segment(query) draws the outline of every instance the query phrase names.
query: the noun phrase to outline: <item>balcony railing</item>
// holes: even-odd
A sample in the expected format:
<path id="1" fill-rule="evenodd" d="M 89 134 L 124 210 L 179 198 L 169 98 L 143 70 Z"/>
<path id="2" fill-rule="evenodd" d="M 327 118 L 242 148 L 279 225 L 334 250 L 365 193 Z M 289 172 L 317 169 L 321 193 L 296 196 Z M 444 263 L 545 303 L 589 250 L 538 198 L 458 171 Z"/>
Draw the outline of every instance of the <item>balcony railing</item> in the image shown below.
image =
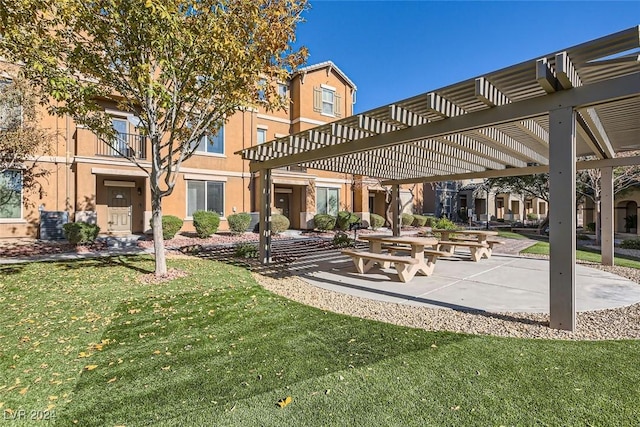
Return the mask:
<path id="1" fill-rule="evenodd" d="M 135 134 L 119 133 L 115 140 L 110 145 L 101 140 L 97 140 L 96 154 L 100 156 L 123 157 L 127 157 L 127 156 L 139 159 L 146 159 L 147 145 L 147 140 L 146 136 Z"/>

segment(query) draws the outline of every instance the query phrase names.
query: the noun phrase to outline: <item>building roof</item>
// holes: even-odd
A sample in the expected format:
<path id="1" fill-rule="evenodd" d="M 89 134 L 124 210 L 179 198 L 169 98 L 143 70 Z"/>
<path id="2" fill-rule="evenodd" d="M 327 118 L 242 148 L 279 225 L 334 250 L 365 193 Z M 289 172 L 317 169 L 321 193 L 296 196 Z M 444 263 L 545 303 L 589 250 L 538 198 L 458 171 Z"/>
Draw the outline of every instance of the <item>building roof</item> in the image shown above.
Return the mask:
<path id="1" fill-rule="evenodd" d="M 375 177 L 387 184 L 523 175 L 548 171 L 550 155 L 551 111 L 569 107 L 575 112 L 575 156 L 593 156 L 598 162 L 578 163 L 578 169 L 634 164 L 640 161 L 638 157 L 617 157 L 617 153 L 640 149 L 640 25 L 629 29 L 480 76 L 403 100 L 238 152 L 251 162 L 252 170 L 298 165 L 315 169 Z M 305 68 L 309 70 L 330 65 L 324 63 Z"/>
<path id="2" fill-rule="evenodd" d="M 331 61 L 326 61 L 320 63 L 300 68 L 292 75 L 294 76 L 321 69 L 328 68 L 332 69 L 349 85 L 355 90 L 357 90 L 356 86 L 347 76 L 344 72 Z"/>

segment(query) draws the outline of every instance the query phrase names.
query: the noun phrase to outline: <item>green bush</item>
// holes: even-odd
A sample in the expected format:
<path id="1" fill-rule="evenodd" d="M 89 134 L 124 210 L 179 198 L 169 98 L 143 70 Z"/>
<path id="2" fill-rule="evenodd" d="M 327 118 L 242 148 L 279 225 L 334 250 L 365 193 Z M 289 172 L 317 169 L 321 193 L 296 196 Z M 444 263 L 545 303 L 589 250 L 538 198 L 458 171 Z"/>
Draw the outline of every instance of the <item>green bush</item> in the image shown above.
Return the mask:
<path id="1" fill-rule="evenodd" d="M 585 227 L 587 231 L 594 232 L 595 230 L 596 223 L 594 222 L 590 222 L 592 223 L 588 223 Z"/>
<path id="2" fill-rule="evenodd" d="M 258 247 L 254 244 L 248 243 L 239 243 L 234 246 L 234 257 L 241 258 L 256 258 L 258 255 Z"/>
<path id="3" fill-rule="evenodd" d="M 582 234 L 577 234 L 576 237 L 577 240 L 590 240 L 592 239 L 588 236 L 590 235 Z"/>
<path id="4" fill-rule="evenodd" d="M 626 249 L 640 249 L 640 239 L 625 239 L 620 243 L 620 247 Z"/>
<path id="5" fill-rule="evenodd" d="M 277 234 L 281 233 L 285 231 L 289 228 L 290 224 L 289 220 L 286 216 L 279 214 L 273 214 L 271 220 L 271 234 Z"/>
<path id="6" fill-rule="evenodd" d="M 331 215 L 325 214 L 316 214 L 314 217 L 314 227 L 321 231 L 333 230 L 335 227 L 337 218 Z"/>
<path id="7" fill-rule="evenodd" d="M 373 230 L 376 230 L 384 226 L 385 222 L 385 218 L 377 214 L 371 213 L 370 216 L 370 225 Z"/>
<path id="8" fill-rule="evenodd" d="M 436 222 L 434 227 L 432 228 L 450 230 L 455 230 L 458 228 L 455 223 L 448 219 L 443 217 Z"/>
<path id="9" fill-rule="evenodd" d="M 336 247 L 348 247 L 353 245 L 353 240 L 345 233 L 340 231 L 335 235 L 332 242 L 335 248 Z"/>
<path id="10" fill-rule="evenodd" d="M 401 225 L 404 227 L 411 226 L 414 221 L 414 217 L 412 214 L 406 213 L 402 213 L 401 216 Z"/>
<path id="11" fill-rule="evenodd" d="M 99 226 L 82 222 L 75 222 L 73 223 L 68 223 L 63 225 L 63 231 L 66 239 L 72 244 L 93 243 L 96 239 L 100 230 Z"/>
<path id="12" fill-rule="evenodd" d="M 336 228 L 343 231 L 349 230 L 351 224 L 357 223 L 361 219 L 353 213 L 346 211 L 340 211 L 337 216 L 336 223 Z"/>
<path id="13" fill-rule="evenodd" d="M 162 215 L 162 225 L 163 239 L 165 240 L 172 239 L 177 233 L 181 228 L 183 224 L 183 220 L 175 216 L 169 215 Z M 150 227 L 153 228 L 153 219 L 150 219 Z"/>
<path id="14" fill-rule="evenodd" d="M 531 221 L 537 220 L 538 219 L 538 215 L 534 213 L 527 213 L 527 219 Z"/>
<path id="15" fill-rule="evenodd" d="M 248 228 L 251 222 L 251 215 L 248 213 L 239 213 L 233 214 L 227 217 L 228 224 L 231 231 L 237 233 L 241 233 L 245 232 Z"/>
<path id="16" fill-rule="evenodd" d="M 427 219 L 425 224 L 428 228 L 429 227 L 435 228 L 435 224 L 436 224 L 438 220 L 436 217 L 432 216 L 426 216 Z"/>
<path id="17" fill-rule="evenodd" d="M 426 225 L 427 221 L 427 217 L 422 215 L 414 214 L 413 216 L 414 218 L 413 225 L 419 227 L 423 227 Z"/>
<path id="18" fill-rule="evenodd" d="M 196 230 L 197 235 L 201 238 L 206 238 L 217 232 L 220 222 L 220 218 L 219 214 L 210 211 L 198 210 L 192 214 L 193 219 L 193 223 Z"/>

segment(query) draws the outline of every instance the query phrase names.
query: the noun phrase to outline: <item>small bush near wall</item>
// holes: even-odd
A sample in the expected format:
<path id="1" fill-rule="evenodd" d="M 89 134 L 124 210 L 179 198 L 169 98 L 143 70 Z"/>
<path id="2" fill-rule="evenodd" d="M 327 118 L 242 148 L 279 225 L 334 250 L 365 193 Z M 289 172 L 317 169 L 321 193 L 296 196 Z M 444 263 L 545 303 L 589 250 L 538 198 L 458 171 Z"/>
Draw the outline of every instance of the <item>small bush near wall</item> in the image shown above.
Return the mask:
<path id="1" fill-rule="evenodd" d="M 233 214 L 228 216 L 227 219 L 230 230 L 235 233 L 242 233 L 246 231 L 251 221 L 251 215 L 248 213 L 239 213 Z"/>
<path id="2" fill-rule="evenodd" d="M 436 217 L 430 216 L 426 216 L 427 219 L 426 220 L 425 226 L 435 228 L 435 224 L 436 224 L 438 220 Z"/>
<path id="3" fill-rule="evenodd" d="M 384 216 L 383 218 L 382 216 L 372 213 L 370 215 L 370 223 L 372 230 L 376 230 L 384 226 L 385 222 Z"/>
<path id="4" fill-rule="evenodd" d="M 96 239 L 99 233 L 100 229 L 97 225 L 83 222 L 76 222 L 72 223 L 63 224 L 63 231 L 66 239 L 72 244 L 93 243 Z"/>
<path id="5" fill-rule="evenodd" d="M 352 246 L 354 241 L 345 233 L 343 232 L 338 232 L 334 237 L 332 242 L 335 248 L 336 247 L 340 247 L 338 248 Z"/>
<path id="6" fill-rule="evenodd" d="M 165 240 L 172 239 L 177 233 L 181 228 L 183 224 L 183 220 L 175 216 L 171 215 L 162 215 L 163 239 Z M 153 221 L 152 218 L 149 222 L 152 229 L 153 227 Z"/>
<path id="7" fill-rule="evenodd" d="M 419 227 L 423 227 L 426 225 L 427 221 L 427 217 L 422 215 L 414 214 L 414 218 L 413 225 Z"/>
<path id="8" fill-rule="evenodd" d="M 453 230 L 457 229 L 458 228 L 455 223 L 454 223 L 450 220 L 447 218 L 442 218 L 438 220 L 434 226 L 434 228 L 438 229 Z"/>
<path id="9" fill-rule="evenodd" d="M 640 239 L 625 239 L 620 243 L 620 247 L 626 249 L 640 249 Z"/>
<path id="10" fill-rule="evenodd" d="M 326 214 L 316 214 L 314 217 L 314 227 L 318 230 L 322 231 L 333 230 L 336 225 L 336 217 Z"/>
<path id="11" fill-rule="evenodd" d="M 595 222 L 591 222 L 586 225 L 585 228 L 587 231 L 594 232 L 595 230 L 595 226 L 596 226 Z"/>
<path id="12" fill-rule="evenodd" d="M 351 224 L 357 223 L 361 219 L 356 215 L 347 211 L 340 211 L 337 216 L 336 223 L 336 227 L 340 230 L 344 231 L 349 230 Z"/>
<path id="13" fill-rule="evenodd" d="M 402 213 L 401 216 L 401 223 L 403 227 L 411 226 L 414 221 L 414 216 L 411 214 L 406 213 Z"/>
<path id="14" fill-rule="evenodd" d="M 206 238 L 217 232 L 220 222 L 220 218 L 218 214 L 214 212 L 200 210 L 193 213 L 193 223 L 196 230 L 198 237 L 202 238 Z"/>
<path id="15" fill-rule="evenodd" d="M 277 234 L 281 233 L 285 231 L 289 228 L 290 224 L 289 220 L 286 216 L 279 214 L 273 214 L 271 220 L 271 234 Z"/>

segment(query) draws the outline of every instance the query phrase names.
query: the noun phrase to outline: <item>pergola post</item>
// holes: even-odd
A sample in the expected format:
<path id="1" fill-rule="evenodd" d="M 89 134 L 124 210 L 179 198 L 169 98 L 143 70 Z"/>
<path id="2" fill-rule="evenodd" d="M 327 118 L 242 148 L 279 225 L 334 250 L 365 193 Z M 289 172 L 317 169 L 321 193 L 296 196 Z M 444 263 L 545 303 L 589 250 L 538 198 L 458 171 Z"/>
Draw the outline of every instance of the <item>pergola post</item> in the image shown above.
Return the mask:
<path id="1" fill-rule="evenodd" d="M 576 115 L 573 107 L 563 107 L 549 112 L 550 131 L 549 136 L 549 149 L 550 229 L 549 237 L 550 247 L 550 324 L 551 328 L 573 331 L 576 325 L 575 297 L 576 221 L 575 210 L 576 202 L 576 166 L 575 162 L 576 144 Z"/>
<path id="2" fill-rule="evenodd" d="M 397 185 L 392 185 L 392 195 L 391 199 L 392 207 L 392 228 L 393 236 L 400 236 L 401 223 L 400 210 L 400 186 L 396 184 Z"/>
<path id="3" fill-rule="evenodd" d="M 262 264 L 267 264 L 271 263 L 271 212 L 272 196 L 271 173 L 271 169 L 262 169 L 260 174 L 261 180 L 260 205 L 259 228 L 259 256 Z"/>
<path id="4" fill-rule="evenodd" d="M 602 265 L 614 266 L 614 217 L 613 172 L 613 167 L 605 167 L 601 169 L 601 177 L 600 181 L 601 189 L 601 246 Z"/>

